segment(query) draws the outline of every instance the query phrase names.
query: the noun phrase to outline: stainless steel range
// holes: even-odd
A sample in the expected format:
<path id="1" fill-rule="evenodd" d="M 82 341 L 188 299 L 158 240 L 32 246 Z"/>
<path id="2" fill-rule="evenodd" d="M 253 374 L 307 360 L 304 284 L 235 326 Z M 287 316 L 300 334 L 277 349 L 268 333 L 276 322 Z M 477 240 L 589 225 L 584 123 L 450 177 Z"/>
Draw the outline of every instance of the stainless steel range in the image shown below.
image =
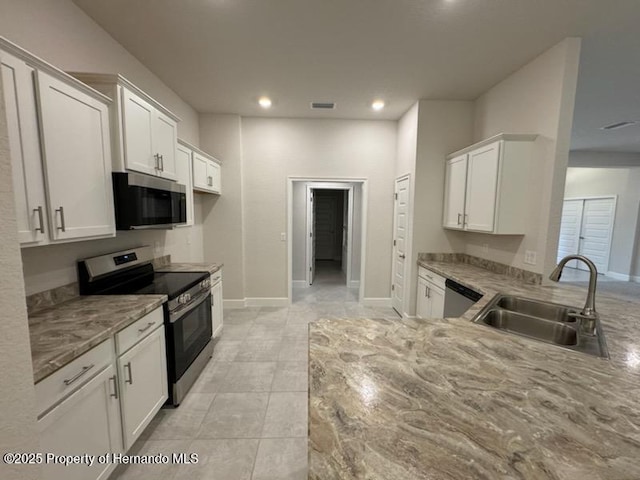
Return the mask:
<path id="1" fill-rule="evenodd" d="M 169 405 L 178 406 L 213 354 L 212 334 L 211 285 L 209 272 L 156 272 L 152 264 L 152 252 L 150 247 L 140 247 L 78 261 L 80 295 L 166 294 L 169 300 L 164 306 L 168 378 L 169 382 Z"/>

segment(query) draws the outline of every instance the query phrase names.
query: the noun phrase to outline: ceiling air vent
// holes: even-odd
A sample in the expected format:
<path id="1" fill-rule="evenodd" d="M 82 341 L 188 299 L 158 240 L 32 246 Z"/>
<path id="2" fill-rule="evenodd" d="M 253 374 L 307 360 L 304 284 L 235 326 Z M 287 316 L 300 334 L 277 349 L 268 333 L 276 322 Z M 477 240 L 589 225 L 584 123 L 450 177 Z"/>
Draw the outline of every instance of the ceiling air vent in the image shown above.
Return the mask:
<path id="1" fill-rule="evenodd" d="M 622 121 L 624 122 L 619 122 L 608 125 L 601 127 L 602 130 L 615 130 L 627 127 L 628 126 L 634 125 L 638 122 L 632 121 Z"/>
<path id="2" fill-rule="evenodd" d="M 333 110 L 336 106 L 335 102 L 311 102 L 311 109 L 329 110 Z"/>

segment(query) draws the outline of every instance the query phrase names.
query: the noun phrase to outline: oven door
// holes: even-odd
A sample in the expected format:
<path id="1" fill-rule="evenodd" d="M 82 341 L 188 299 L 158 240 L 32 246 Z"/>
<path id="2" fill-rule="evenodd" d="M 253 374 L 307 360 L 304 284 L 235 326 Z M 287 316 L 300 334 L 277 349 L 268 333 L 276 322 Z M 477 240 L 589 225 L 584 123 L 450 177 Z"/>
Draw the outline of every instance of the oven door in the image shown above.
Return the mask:
<path id="1" fill-rule="evenodd" d="M 211 341 L 212 331 L 211 292 L 207 291 L 206 293 L 193 298 L 190 303 L 177 312 L 169 314 L 169 323 L 167 327 L 167 341 L 168 371 L 170 383 L 174 383 L 179 380 L 206 345 Z"/>

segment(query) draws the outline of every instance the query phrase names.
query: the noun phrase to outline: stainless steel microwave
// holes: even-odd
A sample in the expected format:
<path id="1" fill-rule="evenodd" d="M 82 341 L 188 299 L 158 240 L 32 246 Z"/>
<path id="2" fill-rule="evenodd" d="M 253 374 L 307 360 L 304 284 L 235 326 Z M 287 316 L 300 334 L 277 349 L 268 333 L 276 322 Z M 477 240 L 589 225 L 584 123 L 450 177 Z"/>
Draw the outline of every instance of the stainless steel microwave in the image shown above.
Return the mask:
<path id="1" fill-rule="evenodd" d="M 117 230 L 148 229 L 152 228 L 169 229 L 178 224 L 186 223 L 186 191 L 185 186 L 175 182 L 142 174 L 114 172 L 113 177 L 114 201 L 116 224 Z"/>

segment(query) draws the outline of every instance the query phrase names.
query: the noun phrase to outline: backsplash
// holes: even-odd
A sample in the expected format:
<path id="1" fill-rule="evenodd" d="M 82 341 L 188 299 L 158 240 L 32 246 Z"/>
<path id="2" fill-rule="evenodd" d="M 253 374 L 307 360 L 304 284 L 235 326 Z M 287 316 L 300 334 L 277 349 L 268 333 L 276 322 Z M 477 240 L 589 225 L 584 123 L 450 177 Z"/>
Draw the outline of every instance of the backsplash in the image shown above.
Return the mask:
<path id="1" fill-rule="evenodd" d="M 525 270 L 482 258 L 469 255 L 465 253 L 418 253 L 418 261 L 433 261 L 455 263 L 463 263 L 479 267 L 495 273 L 506 275 L 530 284 L 540 285 L 542 282 L 542 276 L 541 274 Z"/>
<path id="2" fill-rule="evenodd" d="M 26 297 L 27 310 L 29 315 L 41 310 L 49 308 L 72 299 L 79 296 L 79 287 L 77 282 L 73 282 L 66 285 L 47 290 L 30 295 Z M 171 255 L 165 255 L 153 259 L 153 265 L 155 269 L 163 267 L 171 263 Z"/>

